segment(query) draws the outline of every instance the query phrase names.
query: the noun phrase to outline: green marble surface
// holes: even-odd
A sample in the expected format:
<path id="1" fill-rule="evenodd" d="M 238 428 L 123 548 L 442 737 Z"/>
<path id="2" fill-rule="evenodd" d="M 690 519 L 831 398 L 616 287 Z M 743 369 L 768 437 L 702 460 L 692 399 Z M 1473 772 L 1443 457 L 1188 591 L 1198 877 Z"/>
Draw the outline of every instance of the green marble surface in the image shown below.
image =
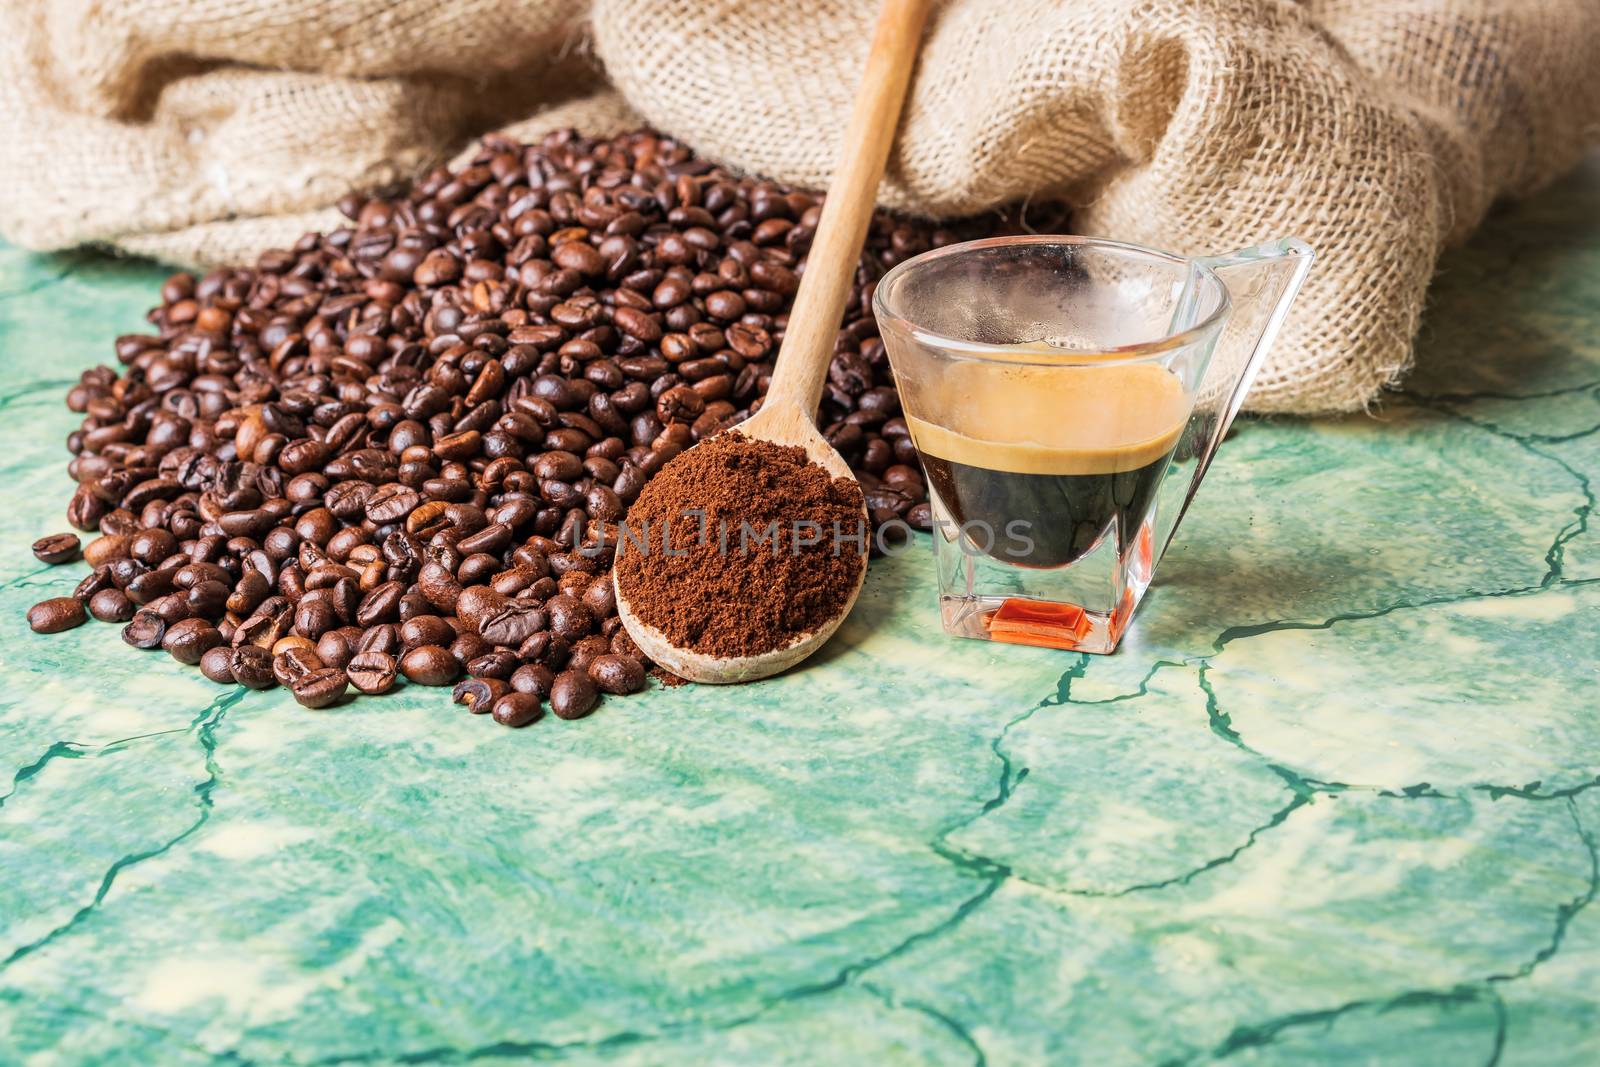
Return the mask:
<path id="1" fill-rule="evenodd" d="M 1420 371 L 1372 418 L 1247 423 L 1226 446 L 1123 650 L 1103 658 L 946 640 L 937 629 L 929 555 L 875 563 L 855 615 L 810 668 L 745 689 L 687 688 L 609 703 L 592 719 L 507 732 L 423 689 L 310 714 L 284 696 L 218 688 L 161 656 L 134 653 L 98 624 L 50 639 L 26 631 L 26 606 L 71 589 L 83 567 L 41 568 L 25 546 L 64 525 L 66 386 L 139 322 L 163 272 L 148 264 L 0 251 L 0 1063 L 566 1062 L 604 1064 L 1597 1064 L 1600 1050 L 1600 541 L 1592 524 L 1600 456 L 1600 160 L 1556 188 L 1493 219 L 1470 247 L 1447 257 L 1426 323 Z"/>

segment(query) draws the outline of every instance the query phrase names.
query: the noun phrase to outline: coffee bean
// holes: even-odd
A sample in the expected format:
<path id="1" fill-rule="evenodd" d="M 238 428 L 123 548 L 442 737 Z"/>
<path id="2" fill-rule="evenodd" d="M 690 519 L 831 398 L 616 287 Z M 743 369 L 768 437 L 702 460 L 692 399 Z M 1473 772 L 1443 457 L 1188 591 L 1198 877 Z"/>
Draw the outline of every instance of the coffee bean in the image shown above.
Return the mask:
<path id="1" fill-rule="evenodd" d="M 492 709 L 492 715 L 495 721 L 505 726 L 516 728 L 530 724 L 542 716 L 542 708 L 539 696 L 528 692 L 512 691 L 501 696 L 495 702 Z"/>
<path id="2" fill-rule="evenodd" d="M 592 634 L 574 642 L 567 664 L 568 669 L 587 672 L 591 663 L 598 658 L 609 653 L 609 642 L 603 635 Z"/>
<path id="3" fill-rule="evenodd" d="M 549 615 L 551 632 L 569 640 L 574 640 L 588 632 L 594 621 L 592 612 L 578 599 L 566 594 L 561 594 L 547 600 L 546 607 Z"/>
<path id="4" fill-rule="evenodd" d="M 394 624 L 381 624 L 364 631 L 357 643 L 357 652 L 378 652 L 393 655 L 401 650 L 403 646 L 400 637 L 399 630 Z"/>
<path id="5" fill-rule="evenodd" d="M 520 646 L 527 638 L 546 627 L 547 617 L 545 611 L 523 602 L 512 601 L 484 619 L 480 625 L 480 634 L 484 640 L 494 645 L 514 647 Z"/>
<path id="6" fill-rule="evenodd" d="M 592 711 L 598 699 L 597 686 L 586 673 L 567 669 L 556 676 L 551 686 L 550 701 L 552 709 L 557 716 L 563 719 L 576 719 L 584 717 Z"/>
<path id="7" fill-rule="evenodd" d="M 589 611 L 592 617 L 603 621 L 616 613 L 616 602 L 613 582 L 607 576 L 591 583 L 581 596 L 581 602 Z"/>
<path id="8" fill-rule="evenodd" d="M 95 568 L 79 582 L 72 595 L 81 600 L 90 600 L 94 595 L 103 590 L 115 586 L 111 576 L 111 565 L 107 564 Z"/>
<path id="9" fill-rule="evenodd" d="M 301 675 L 290 687 L 294 699 L 303 706 L 313 709 L 326 708 L 343 699 L 349 686 L 349 679 L 343 670 L 332 667 L 322 667 Z"/>
<path id="10" fill-rule="evenodd" d="M 207 650 L 201 657 L 199 663 L 201 672 L 207 679 L 220 684 L 235 684 L 232 665 L 235 650 L 225 645 L 218 645 Z"/>
<path id="11" fill-rule="evenodd" d="M 174 590 L 174 570 L 164 568 L 152 569 L 145 568 L 133 574 L 124 587 L 124 591 L 135 604 L 148 604 L 157 599 L 165 597 Z M 135 561 L 130 559 L 118 561 L 119 564 L 127 564 L 131 567 L 143 566 Z M 113 564 L 114 573 L 119 568 Z M 123 572 L 128 573 L 128 569 L 124 567 Z"/>
<path id="12" fill-rule="evenodd" d="M 215 626 L 203 619 L 190 617 L 168 625 L 160 646 L 179 662 L 191 666 L 199 663 L 205 652 L 223 643 L 222 637 Z"/>
<path id="13" fill-rule="evenodd" d="M 636 692 L 644 687 L 645 673 L 642 665 L 633 657 L 611 654 L 606 654 L 592 660 L 587 669 L 589 676 L 602 692 L 617 695 L 624 695 Z"/>
<path id="14" fill-rule="evenodd" d="M 398 620 L 400 602 L 406 591 L 405 583 L 398 581 L 387 581 L 375 587 L 366 593 L 358 606 L 355 617 L 356 623 L 363 627 L 370 627 L 380 623 Z"/>
<path id="15" fill-rule="evenodd" d="M 230 590 L 223 582 L 214 580 L 205 580 L 192 585 L 188 590 L 186 596 L 190 610 L 194 615 L 207 618 L 217 618 L 223 614 Z"/>
<path id="16" fill-rule="evenodd" d="M 280 685 L 291 687 L 299 680 L 316 671 L 323 669 L 325 665 L 317 657 L 313 648 L 307 644 L 289 644 L 273 654 L 272 671 L 275 679 Z"/>
<path id="17" fill-rule="evenodd" d="M 272 666 L 272 657 L 266 650 L 249 644 L 231 648 L 230 670 L 235 681 L 251 689 L 260 690 L 271 688 L 276 682 Z"/>
<path id="18" fill-rule="evenodd" d="M 356 643 L 360 632 L 353 629 L 338 629 L 325 632 L 317 643 L 315 650 L 318 658 L 327 666 L 344 669 L 356 652 Z"/>
<path id="19" fill-rule="evenodd" d="M 413 683 L 429 686 L 441 686 L 451 684 L 460 673 L 460 665 L 448 649 L 435 643 L 411 648 L 400 658 L 399 667 L 404 676 Z"/>
<path id="20" fill-rule="evenodd" d="M 315 643 L 302 636 L 290 634 L 277 640 L 270 648 L 271 653 L 276 657 L 293 651 L 315 655 Z M 316 665 L 321 666 L 320 662 Z"/>
<path id="21" fill-rule="evenodd" d="M 129 556 L 147 565 L 153 566 L 170 556 L 177 550 L 178 544 L 177 538 L 168 530 L 161 528 L 152 528 L 139 531 L 128 541 L 127 550 Z"/>
<path id="22" fill-rule="evenodd" d="M 73 561 L 78 558 L 81 552 L 81 543 L 77 535 L 70 533 L 60 533 L 47 536 L 35 541 L 32 546 L 33 556 L 45 564 L 57 565 Z"/>
<path id="23" fill-rule="evenodd" d="M 351 685 L 364 694 L 375 695 L 384 693 L 391 689 L 396 679 L 397 666 L 393 657 L 384 651 L 362 651 L 353 656 L 345 669 Z"/>
<path id="24" fill-rule="evenodd" d="M 127 626 L 123 628 L 121 636 L 124 642 L 134 647 L 147 650 L 160 647 L 167 628 L 166 621 L 156 612 L 147 607 L 136 612 Z"/>
<path id="25" fill-rule="evenodd" d="M 106 588 L 98 591 L 89 599 L 88 610 L 95 619 L 104 622 L 126 622 L 134 616 L 137 607 L 122 591 L 115 588 Z"/>
<path id="26" fill-rule="evenodd" d="M 453 613 L 456 609 L 456 602 L 462 590 L 461 586 L 450 569 L 436 562 L 429 562 L 422 567 L 417 583 L 417 588 L 433 607 L 443 612 Z"/>
<path id="27" fill-rule="evenodd" d="M 478 659 L 493 650 L 493 646 L 479 636 L 469 633 L 462 633 L 457 635 L 448 647 L 451 654 L 464 669 L 470 661 Z"/>
<path id="28" fill-rule="evenodd" d="M 515 691 L 532 694 L 540 698 L 548 697 L 551 693 L 555 675 L 550 668 L 542 664 L 528 663 L 517 668 L 509 678 L 510 685 Z"/>
<path id="29" fill-rule="evenodd" d="M 508 649 L 496 649 L 471 659 L 465 665 L 466 669 L 472 676 L 509 679 L 519 666 L 519 659 L 516 653 Z"/>
<path id="30" fill-rule="evenodd" d="M 443 618 L 435 615 L 423 615 L 412 618 L 401 624 L 399 631 L 404 647 L 408 649 L 426 645 L 442 645 L 447 646 L 454 640 L 455 632 Z"/>
<path id="31" fill-rule="evenodd" d="M 482 714 L 490 712 L 498 699 L 511 690 L 504 680 L 489 678 L 468 678 L 456 684 L 452 696 L 455 703 L 465 705 L 472 713 Z"/>
<path id="32" fill-rule="evenodd" d="M 391 483 L 379 487 L 365 503 L 365 512 L 368 519 L 377 524 L 391 523 L 406 518 L 422 501 L 422 496 L 412 489 L 399 483 Z"/>
<path id="33" fill-rule="evenodd" d="M 89 485 L 82 485 L 74 494 L 66 509 L 67 520 L 74 528 L 85 531 L 92 531 L 99 529 L 102 519 L 110 509 L 106 503 L 93 493 Z"/>
<path id="34" fill-rule="evenodd" d="M 180 595 L 169 595 L 159 596 L 148 603 L 147 607 L 161 617 L 169 628 L 176 623 L 192 616 L 185 597 Z"/>
<path id="35" fill-rule="evenodd" d="M 93 568 L 128 556 L 128 549 L 131 539 L 128 535 L 105 534 L 88 543 L 83 549 L 83 558 Z"/>
<path id="36" fill-rule="evenodd" d="M 35 633 L 50 634 L 74 628 L 83 624 L 87 618 L 83 602 L 75 597 L 56 597 L 39 602 L 27 611 L 27 619 L 30 627 Z"/>

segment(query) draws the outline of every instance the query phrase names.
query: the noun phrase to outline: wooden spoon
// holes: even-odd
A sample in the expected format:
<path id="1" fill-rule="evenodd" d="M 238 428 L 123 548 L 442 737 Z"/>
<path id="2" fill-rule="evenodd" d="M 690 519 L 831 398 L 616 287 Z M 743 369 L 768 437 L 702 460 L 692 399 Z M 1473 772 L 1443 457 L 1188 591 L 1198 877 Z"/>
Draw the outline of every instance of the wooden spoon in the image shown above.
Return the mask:
<path id="1" fill-rule="evenodd" d="M 876 194 L 893 141 L 930 0 L 884 0 L 834 179 L 829 189 L 768 390 L 760 410 L 737 427 L 747 437 L 804 448 L 809 458 L 835 477 L 854 478 L 849 466 L 813 425 L 833 349 L 876 200 Z M 695 682 L 732 683 L 768 677 L 798 663 L 824 644 L 852 609 L 861 588 L 860 577 L 836 616 L 781 648 L 754 656 L 718 657 L 675 646 L 661 632 L 638 619 L 618 586 L 616 590 L 617 611 L 628 633 L 648 658 L 675 674 Z"/>

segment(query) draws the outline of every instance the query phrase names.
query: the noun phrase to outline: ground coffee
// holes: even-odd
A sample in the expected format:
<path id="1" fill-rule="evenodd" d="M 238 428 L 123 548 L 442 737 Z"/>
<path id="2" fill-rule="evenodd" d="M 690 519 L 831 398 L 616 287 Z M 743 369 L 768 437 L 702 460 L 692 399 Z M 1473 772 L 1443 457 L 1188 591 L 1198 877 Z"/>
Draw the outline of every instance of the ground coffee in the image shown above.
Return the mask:
<path id="1" fill-rule="evenodd" d="M 836 616 L 850 597 L 864 568 L 869 534 L 863 521 L 863 493 L 855 480 L 836 478 L 809 460 L 802 448 L 749 439 L 735 430 L 713 437 L 673 461 L 641 492 L 620 531 L 615 565 L 618 589 L 640 620 L 660 631 L 675 645 L 712 656 L 749 656 L 778 649 Z"/>

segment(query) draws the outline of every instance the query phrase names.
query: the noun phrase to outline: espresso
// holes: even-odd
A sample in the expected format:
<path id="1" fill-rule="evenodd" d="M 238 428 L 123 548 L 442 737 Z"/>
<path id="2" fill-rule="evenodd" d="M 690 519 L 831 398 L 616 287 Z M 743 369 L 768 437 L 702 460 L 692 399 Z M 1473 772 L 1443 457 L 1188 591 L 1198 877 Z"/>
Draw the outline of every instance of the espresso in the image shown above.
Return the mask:
<path id="1" fill-rule="evenodd" d="M 1075 562 L 1114 529 L 1120 551 L 1130 544 L 1150 507 L 1187 419 L 1190 404 L 1178 377 L 1164 368 L 1149 364 L 1116 364 L 1061 367 L 955 363 L 943 369 L 940 380 L 916 390 L 918 414 L 908 413 L 907 422 L 923 458 L 930 486 L 954 521 L 967 528 L 969 540 L 998 559 L 1025 567 L 1058 567 Z"/>

